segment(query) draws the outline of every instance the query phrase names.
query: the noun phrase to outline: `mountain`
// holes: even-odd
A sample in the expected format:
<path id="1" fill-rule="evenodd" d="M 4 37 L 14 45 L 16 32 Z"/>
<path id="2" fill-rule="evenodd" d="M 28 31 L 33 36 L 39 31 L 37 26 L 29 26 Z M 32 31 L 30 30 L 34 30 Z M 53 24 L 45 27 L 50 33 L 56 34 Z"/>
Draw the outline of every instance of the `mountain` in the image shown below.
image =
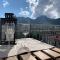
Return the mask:
<path id="1" fill-rule="evenodd" d="M 38 24 L 51 24 L 56 25 L 60 25 L 60 18 L 56 19 L 52 19 L 45 16 L 41 16 L 35 19 L 32 19 L 28 17 L 27 18 L 23 17 L 17 17 L 18 23 L 25 23 Z"/>
<path id="2" fill-rule="evenodd" d="M 45 16 L 41 16 L 37 18 L 36 18 L 34 22 L 34 23 L 43 24 L 48 24 L 48 20 L 50 19 Z"/>
<path id="3" fill-rule="evenodd" d="M 50 18 L 49 23 L 55 25 L 60 25 L 60 18 L 56 19 L 51 19 Z"/>
<path id="4" fill-rule="evenodd" d="M 31 23 L 29 22 L 33 19 L 31 19 L 27 17 L 28 18 L 22 17 L 17 17 L 18 23 Z"/>

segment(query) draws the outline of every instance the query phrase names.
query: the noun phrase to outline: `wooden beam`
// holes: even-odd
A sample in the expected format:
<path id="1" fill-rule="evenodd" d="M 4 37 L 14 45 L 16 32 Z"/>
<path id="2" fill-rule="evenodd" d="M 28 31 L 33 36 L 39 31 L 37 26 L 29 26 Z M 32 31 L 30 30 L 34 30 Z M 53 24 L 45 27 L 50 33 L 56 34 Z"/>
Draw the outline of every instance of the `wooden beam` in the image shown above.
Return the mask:
<path id="1" fill-rule="evenodd" d="M 36 60 L 36 58 L 34 56 L 26 54 L 22 55 L 19 56 L 23 59 L 21 60 Z"/>
<path id="2" fill-rule="evenodd" d="M 60 53 L 60 48 L 52 48 L 51 50 L 55 51 L 56 52 Z"/>
<path id="3" fill-rule="evenodd" d="M 56 52 L 49 49 L 45 50 L 42 51 L 54 58 L 56 58 L 60 57 L 60 54 Z"/>
<path id="4" fill-rule="evenodd" d="M 52 58 L 50 57 L 44 53 L 40 51 L 36 52 L 33 53 L 33 54 L 42 60 L 47 60 Z"/>

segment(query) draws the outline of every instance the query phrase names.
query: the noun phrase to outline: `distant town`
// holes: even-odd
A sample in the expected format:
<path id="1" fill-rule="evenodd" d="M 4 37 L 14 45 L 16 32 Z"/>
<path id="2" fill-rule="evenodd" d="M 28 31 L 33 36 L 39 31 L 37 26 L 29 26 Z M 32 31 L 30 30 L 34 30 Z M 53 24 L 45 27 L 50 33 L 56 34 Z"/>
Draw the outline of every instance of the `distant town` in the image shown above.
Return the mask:
<path id="1" fill-rule="evenodd" d="M 24 34 L 23 34 L 24 32 L 29 32 L 26 37 L 34 38 L 42 41 L 47 43 L 55 45 L 59 47 L 59 45 L 60 43 L 59 40 L 60 40 L 60 24 L 56 24 L 56 20 L 59 21 L 59 20 L 55 19 L 55 21 L 53 20 L 54 21 L 53 24 L 52 23 L 49 23 L 49 21 L 51 22 L 52 20 L 49 20 L 49 18 L 45 17 L 45 16 L 41 17 L 39 19 L 37 19 L 37 21 L 39 21 L 39 22 L 36 22 L 36 19 L 35 20 L 29 19 L 28 18 L 20 17 L 18 19 L 17 17 L 13 16 L 13 13 L 5 13 L 5 18 L 2 18 L 0 19 L 0 26 L 3 25 L 7 22 L 7 23 L 11 23 L 12 22 L 13 23 L 14 22 L 16 25 L 15 25 L 15 28 L 14 28 L 16 31 L 15 31 L 15 39 L 20 39 L 20 38 L 24 38 L 25 37 Z M 3 39 L 6 39 L 6 37 L 4 36 L 4 31 L 5 31 L 3 27 L 0 27 L 0 35 L 3 35 L 4 37 L 0 36 L 0 39 L 4 40 Z M 56 40 L 58 42 L 58 45 L 56 44 Z M 45 19 L 45 22 L 44 19 Z M 16 19 L 14 20 L 14 19 Z M 40 19 L 40 21 L 39 20 Z M 46 20 L 46 19 L 48 19 Z M 3 30 L 2 29 L 3 28 Z M 3 34 L 2 33 L 3 32 Z M 52 40 L 53 39 L 53 41 Z M 1 42 L 1 40 L 0 41 Z M 42 21 L 43 21 L 43 22 Z M 47 22 L 48 21 L 48 22 Z M 58 22 L 59 23 L 59 22 Z M 55 23 L 55 24 L 54 24 Z M 4 31 L 3 30 L 4 30 Z"/>

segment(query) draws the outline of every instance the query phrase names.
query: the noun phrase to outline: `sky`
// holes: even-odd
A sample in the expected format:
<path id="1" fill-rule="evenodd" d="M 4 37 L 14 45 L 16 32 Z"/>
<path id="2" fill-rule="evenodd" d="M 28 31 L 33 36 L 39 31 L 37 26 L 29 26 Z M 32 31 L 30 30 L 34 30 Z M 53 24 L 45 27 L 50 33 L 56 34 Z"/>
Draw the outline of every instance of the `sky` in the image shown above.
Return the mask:
<path id="1" fill-rule="evenodd" d="M 42 15 L 44 15 L 50 18 L 55 18 L 53 19 L 60 18 L 60 0 L 0 0 L 0 17 L 4 17 L 4 13 L 13 13 L 18 17 L 29 17 L 33 19 L 34 19 Z"/>

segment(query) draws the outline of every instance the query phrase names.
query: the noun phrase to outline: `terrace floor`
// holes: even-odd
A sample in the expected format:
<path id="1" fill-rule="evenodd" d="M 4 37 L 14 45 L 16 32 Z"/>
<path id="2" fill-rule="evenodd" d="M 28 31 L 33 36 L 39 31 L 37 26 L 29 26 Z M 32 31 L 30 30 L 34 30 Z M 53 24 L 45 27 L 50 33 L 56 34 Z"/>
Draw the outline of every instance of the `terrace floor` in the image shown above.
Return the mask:
<path id="1" fill-rule="evenodd" d="M 44 55 L 44 53 L 41 53 L 41 51 L 46 52 L 45 50 L 48 50 L 48 52 L 52 52 L 52 51 L 49 50 L 50 49 L 54 48 L 54 46 L 44 43 L 35 39 L 32 38 L 22 38 L 22 39 L 16 39 L 16 45 L 14 45 L 12 46 L 12 45 L 3 45 L 3 46 L 0 46 L 0 58 L 11 57 L 11 56 L 16 56 L 25 53 L 25 52 L 36 52 L 36 53 L 33 53 L 32 55 L 35 55 L 31 57 L 34 58 L 34 56 L 36 56 L 36 54 L 39 56 L 40 56 L 38 53 L 40 53 Z M 57 56 L 59 56 L 60 57 L 60 54 L 57 53 Z M 37 51 L 37 52 L 36 51 Z M 39 51 L 40 51 L 40 52 Z M 54 52 L 53 52 L 54 53 Z M 56 54 L 56 53 L 55 53 Z M 54 55 L 54 54 L 53 54 Z M 28 55 L 27 55 L 28 56 Z M 48 56 L 49 56 L 49 55 Z M 51 57 L 51 56 L 50 56 Z M 55 56 L 54 56 L 55 57 Z M 49 57 L 48 57 L 49 58 Z"/>

